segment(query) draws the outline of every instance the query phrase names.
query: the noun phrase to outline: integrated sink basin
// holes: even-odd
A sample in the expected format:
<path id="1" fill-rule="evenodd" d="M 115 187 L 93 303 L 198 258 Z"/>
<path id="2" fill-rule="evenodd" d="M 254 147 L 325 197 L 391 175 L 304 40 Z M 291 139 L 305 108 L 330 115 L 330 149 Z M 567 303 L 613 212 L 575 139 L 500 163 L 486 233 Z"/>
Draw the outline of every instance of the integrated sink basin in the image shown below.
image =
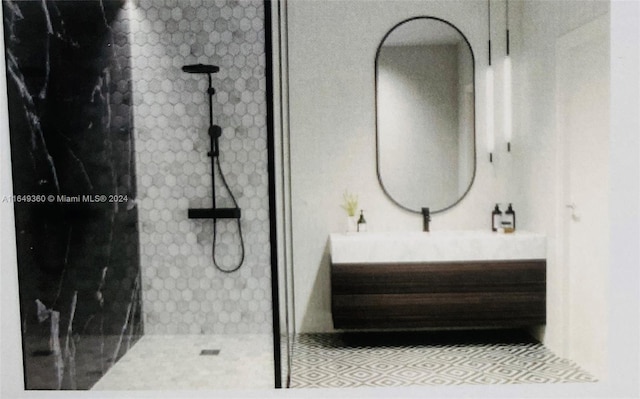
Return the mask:
<path id="1" fill-rule="evenodd" d="M 506 234 L 477 230 L 467 231 L 403 232 L 375 232 L 330 234 L 331 263 L 379 263 L 480 261 L 489 260 L 513 260 L 542 259 L 546 258 L 546 235 L 522 231 Z"/>

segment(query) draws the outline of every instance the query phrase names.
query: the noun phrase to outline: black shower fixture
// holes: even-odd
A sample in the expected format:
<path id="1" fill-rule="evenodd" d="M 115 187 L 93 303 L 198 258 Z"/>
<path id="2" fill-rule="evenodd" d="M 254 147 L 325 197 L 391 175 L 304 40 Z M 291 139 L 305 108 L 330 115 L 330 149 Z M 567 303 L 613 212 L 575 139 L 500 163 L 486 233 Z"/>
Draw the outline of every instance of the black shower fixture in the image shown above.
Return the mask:
<path id="1" fill-rule="evenodd" d="M 219 155 L 219 139 L 222 135 L 222 131 L 221 127 L 213 123 L 213 103 L 212 98 L 216 91 L 212 86 L 212 74 L 219 71 L 219 67 L 214 65 L 201 64 L 183 65 L 182 70 L 187 73 L 202 74 L 208 74 L 209 84 L 207 91 L 209 98 L 209 124 L 208 133 L 210 137 L 210 141 L 211 149 L 207 155 L 213 158 L 211 168 L 212 178 L 213 204 L 212 208 L 202 208 L 198 209 L 190 208 L 188 211 L 188 217 L 192 219 L 207 218 L 211 219 L 226 218 L 240 218 L 241 212 L 237 205 L 233 208 L 216 208 L 215 183 L 215 166 L 217 158 Z M 226 183 L 223 176 L 222 181 Z"/>
<path id="2" fill-rule="evenodd" d="M 212 85 L 212 74 L 219 72 L 219 67 L 214 65 L 200 64 L 184 65 L 181 70 L 186 73 L 197 74 L 208 74 L 208 88 L 207 88 L 209 111 L 209 121 L 208 134 L 210 137 L 210 151 L 206 154 L 212 158 L 211 167 L 212 191 L 212 208 L 188 208 L 188 219 L 214 219 L 213 246 L 212 255 L 214 264 L 221 272 L 229 273 L 238 270 L 243 263 L 245 252 L 240 220 L 241 216 L 241 210 L 238 206 L 237 202 L 227 183 L 220 166 L 219 155 L 219 139 L 222 135 L 222 131 L 221 127 L 213 124 L 213 97 L 215 90 Z M 240 238 L 241 252 L 241 258 L 238 265 L 234 268 L 230 270 L 221 268 L 217 263 L 215 256 L 216 236 L 217 219 L 236 219 Z M 216 208 L 215 172 L 217 168 L 220 178 L 233 203 L 234 207 L 230 208 Z"/>
<path id="3" fill-rule="evenodd" d="M 204 73 L 210 74 L 219 72 L 219 67 L 214 65 L 200 64 L 192 64 L 190 65 L 186 65 L 182 67 L 182 71 L 187 73 L 202 74 L 206 74 Z"/>

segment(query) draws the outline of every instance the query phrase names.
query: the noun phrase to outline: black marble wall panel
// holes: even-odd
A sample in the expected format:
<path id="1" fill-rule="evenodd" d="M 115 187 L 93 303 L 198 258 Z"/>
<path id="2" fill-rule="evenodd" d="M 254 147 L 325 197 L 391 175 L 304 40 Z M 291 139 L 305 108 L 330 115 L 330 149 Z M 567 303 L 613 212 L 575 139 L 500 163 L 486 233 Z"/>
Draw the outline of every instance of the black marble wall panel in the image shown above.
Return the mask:
<path id="1" fill-rule="evenodd" d="M 26 389 L 86 389 L 91 387 L 142 333 L 139 254 L 135 177 L 129 32 L 123 1 L 75 0 L 11 1 L 3 3 L 12 164 Z"/>

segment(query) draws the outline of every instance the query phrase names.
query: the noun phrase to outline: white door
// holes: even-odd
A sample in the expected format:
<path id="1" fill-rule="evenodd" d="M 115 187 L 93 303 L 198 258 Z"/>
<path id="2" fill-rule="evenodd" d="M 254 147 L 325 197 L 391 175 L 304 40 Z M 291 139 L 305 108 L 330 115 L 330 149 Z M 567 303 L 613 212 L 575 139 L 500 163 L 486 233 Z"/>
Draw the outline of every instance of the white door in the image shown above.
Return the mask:
<path id="1" fill-rule="evenodd" d="M 562 218 L 560 236 L 562 258 L 559 265 L 563 269 L 564 283 L 565 323 L 564 335 L 566 352 L 570 358 L 599 378 L 603 378 L 606 370 L 607 302 L 607 284 L 609 265 L 609 177 L 609 83 L 609 23 L 606 17 L 590 23 L 560 38 L 557 43 L 556 114 L 560 148 L 559 154 L 562 158 L 560 212 Z"/>

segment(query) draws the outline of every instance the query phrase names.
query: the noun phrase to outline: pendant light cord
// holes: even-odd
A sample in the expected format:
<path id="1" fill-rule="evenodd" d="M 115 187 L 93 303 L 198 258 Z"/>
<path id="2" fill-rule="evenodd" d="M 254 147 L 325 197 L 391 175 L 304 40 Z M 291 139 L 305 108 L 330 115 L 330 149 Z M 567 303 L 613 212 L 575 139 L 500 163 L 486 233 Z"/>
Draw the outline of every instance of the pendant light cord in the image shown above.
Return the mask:
<path id="1" fill-rule="evenodd" d="M 505 0 L 506 2 L 505 16 L 506 24 L 506 55 L 509 56 L 510 54 L 510 41 L 509 20 L 509 0 Z"/>
<path id="2" fill-rule="evenodd" d="M 490 67 L 492 63 L 491 56 L 491 3 L 490 5 L 491 0 L 487 0 L 487 2 L 488 8 L 487 6 L 488 14 L 488 64 Z"/>

